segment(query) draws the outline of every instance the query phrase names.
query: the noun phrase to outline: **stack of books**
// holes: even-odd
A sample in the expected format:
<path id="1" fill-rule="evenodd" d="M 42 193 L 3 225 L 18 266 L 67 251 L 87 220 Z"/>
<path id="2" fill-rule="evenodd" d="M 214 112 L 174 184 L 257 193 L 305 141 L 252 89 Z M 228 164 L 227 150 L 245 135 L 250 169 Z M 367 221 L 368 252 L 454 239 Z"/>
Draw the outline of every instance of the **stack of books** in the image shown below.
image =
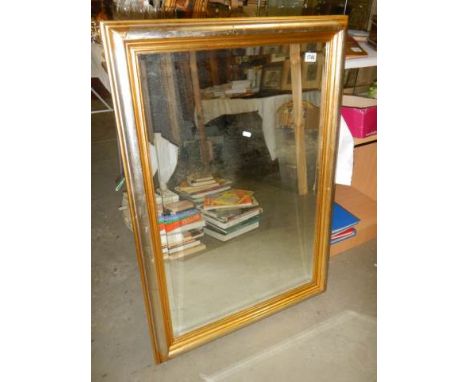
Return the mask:
<path id="1" fill-rule="evenodd" d="M 163 213 L 159 218 L 159 225 L 160 229 L 162 250 L 166 258 L 171 259 L 186 256 L 203 250 L 207 247 L 199 240 L 204 234 L 203 228 L 205 224 L 203 216 L 195 206 L 193 202 L 186 200 L 181 200 L 172 203 L 164 204 L 163 209 Z"/>
<path id="2" fill-rule="evenodd" d="M 212 177 L 214 176 L 208 176 L 206 177 L 196 178 L 190 177 L 185 181 L 175 188 L 175 191 L 183 198 L 191 201 L 198 205 L 202 204 L 206 196 L 217 194 L 224 191 L 229 190 L 232 182 L 228 180 L 217 178 Z"/>
<path id="3" fill-rule="evenodd" d="M 360 219 L 345 209 L 340 205 L 334 201 L 333 205 L 332 216 L 332 225 L 331 240 L 331 244 L 334 244 L 355 236 L 356 236 L 357 232 L 354 226 L 359 223 Z"/>
<path id="4" fill-rule="evenodd" d="M 253 230 L 259 227 L 259 216 L 263 211 L 254 197 L 252 191 L 236 189 L 232 189 L 216 195 L 204 197 L 203 205 L 200 208 L 206 222 L 206 226 L 203 231 L 208 235 L 221 241 L 227 241 Z"/>
<path id="5" fill-rule="evenodd" d="M 179 201 L 179 195 L 175 193 L 168 189 L 162 190 L 158 188 L 155 194 L 155 198 L 157 203 L 158 213 L 158 218 L 160 218 L 163 214 L 163 205 L 176 202 Z"/>

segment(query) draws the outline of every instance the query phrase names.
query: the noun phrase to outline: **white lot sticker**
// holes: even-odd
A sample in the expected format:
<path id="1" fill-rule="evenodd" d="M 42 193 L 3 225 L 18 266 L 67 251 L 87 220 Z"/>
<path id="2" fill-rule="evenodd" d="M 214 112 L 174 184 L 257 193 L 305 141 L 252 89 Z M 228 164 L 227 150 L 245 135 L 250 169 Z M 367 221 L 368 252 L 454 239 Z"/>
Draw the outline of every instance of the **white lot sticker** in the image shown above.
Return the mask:
<path id="1" fill-rule="evenodd" d="M 249 137 L 249 139 L 252 135 L 252 133 L 247 131 L 243 131 L 242 134 L 244 137 Z"/>
<path id="2" fill-rule="evenodd" d="M 305 62 L 313 63 L 316 62 L 317 57 L 317 53 L 315 52 L 305 52 L 304 59 Z"/>

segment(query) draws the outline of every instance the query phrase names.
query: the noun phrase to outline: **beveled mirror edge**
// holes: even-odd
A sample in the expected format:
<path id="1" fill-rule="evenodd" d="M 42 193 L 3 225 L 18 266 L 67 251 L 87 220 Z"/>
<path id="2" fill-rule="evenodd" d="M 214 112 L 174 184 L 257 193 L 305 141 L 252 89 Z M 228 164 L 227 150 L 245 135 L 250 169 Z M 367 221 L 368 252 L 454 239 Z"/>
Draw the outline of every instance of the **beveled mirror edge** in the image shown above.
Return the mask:
<path id="1" fill-rule="evenodd" d="M 128 190 L 130 210 L 134 232 L 137 255 L 153 351 L 154 361 L 159 363 L 288 307 L 325 290 L 329 250 L 328 234 L 330 227 L 334 169 L 336 154 L 335 148 L 338 130 L 342 72 L 344 59 L 343 46 L 347 20 L 346 16 L 309 16 L 301 17 L 230 19 L 164 20 L 158 23 L 152 20 L 132 21 L 111 21 L 102 23 L 104 45 L 110 78 L 118 133 Z M 159 286 L 159 292 L 164 291 L 158 299 L 152 294 L 145 268 L 145 260 L 140 220 L 141 216 L 137 212 L 138 208 L 134 192 L 134 184 L 140 182 L 139 186 L 143 185 L 147 196 L 153 186 L 148 181 L 148 174 L 151 174 L 147 158 L 142 160 L 145 152 L 144 115 L 138 101 L 138 74 L 135 63 L 135 59 L 138 45 L 130 42 L 128 31 L 142 27 L 149 28 L 162 24 L 167 25 L 177 25 L 181 23 L 199 27 L 215 25 L 217 21 L 229 25 L 235 24 L 239 26 L 264 22 L 278 24 L 307 26 L 311 33 L 319 33 L 323 24 L 334 29 L 333 37 L 329 40 L 322 94 L 326 107 L 321 108 L 321 123 L 328 128 L 322 142 L 327 149 L 320 149 L 319 184 L 317 190 L 317 203 L 319 207 L 315 218 L 320 230 L 314 243 L 314 259 L 313 282 L 305 284 L 219 320 L 174 338 L 172 332 L 167 292 L 164 280 L 162 254 L 158 245 L 159 239 L 156 234 L 157 223 L 154 216 L 154 201 L 146 196 L 146 214 L 150 217 L 151 241 L 154 255 L 153 265 Z M 138 153 L 135 152 L 135 146 L 129 147 L 128 140 L 135 140 L 136 136 L 128 137 L 125 132 L 124 123 L 127 117 L 121 103 L 118 85 L 119 77 L 126 73 L 117 73 L 114 53 L 116 38 L 126 46 L 127 74 L 132 90 L 133 114 L 135 129 L 139 131 L 137 140 Z M 135 173 L 135 164 L 140 163 L 143 173 Z M 285 43 L 278 34 L 278 43 Z M 133 64 L 129 63 L 129 57 L 133 57 Z M 146 45 L 139 43 L 140 47 Z"/>

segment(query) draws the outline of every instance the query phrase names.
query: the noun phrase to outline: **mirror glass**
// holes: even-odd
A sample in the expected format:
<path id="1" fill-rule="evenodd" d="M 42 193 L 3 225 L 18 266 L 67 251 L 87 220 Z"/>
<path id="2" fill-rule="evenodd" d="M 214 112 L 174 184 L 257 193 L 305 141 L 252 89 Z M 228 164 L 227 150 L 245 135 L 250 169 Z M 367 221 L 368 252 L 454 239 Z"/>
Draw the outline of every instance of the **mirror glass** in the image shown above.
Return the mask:
<path id="1" fill-rule="evenodd" d="M 148 152 L 153 174 L 155 195 L 174 335 L 179 335 L 254 305 L 312 280 L 314 265 L 313 253 L 318 151 L 320 147 L 320 89 L 323 72 L 324 44 L 312 43 L 167 53 L 146 53 L 139 56 L 139 66 L 149 146 Z"/>

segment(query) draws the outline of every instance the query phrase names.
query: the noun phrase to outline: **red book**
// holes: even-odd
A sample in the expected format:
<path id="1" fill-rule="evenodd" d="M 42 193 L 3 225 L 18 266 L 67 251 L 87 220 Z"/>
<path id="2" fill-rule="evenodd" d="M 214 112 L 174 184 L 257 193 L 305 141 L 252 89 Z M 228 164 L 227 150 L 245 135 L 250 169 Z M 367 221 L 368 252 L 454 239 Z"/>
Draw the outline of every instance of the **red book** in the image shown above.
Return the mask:
<path id="1" fill-rule="evenodd" d="M 186 225 L 202 220 L 201 214 L 197 214 L 195 215 L 189 216 L 185 218 L 175 222 L 167 224 L 164 224 L 166 233 L 169 233 L 174 230 L 185 225 Z"/>

